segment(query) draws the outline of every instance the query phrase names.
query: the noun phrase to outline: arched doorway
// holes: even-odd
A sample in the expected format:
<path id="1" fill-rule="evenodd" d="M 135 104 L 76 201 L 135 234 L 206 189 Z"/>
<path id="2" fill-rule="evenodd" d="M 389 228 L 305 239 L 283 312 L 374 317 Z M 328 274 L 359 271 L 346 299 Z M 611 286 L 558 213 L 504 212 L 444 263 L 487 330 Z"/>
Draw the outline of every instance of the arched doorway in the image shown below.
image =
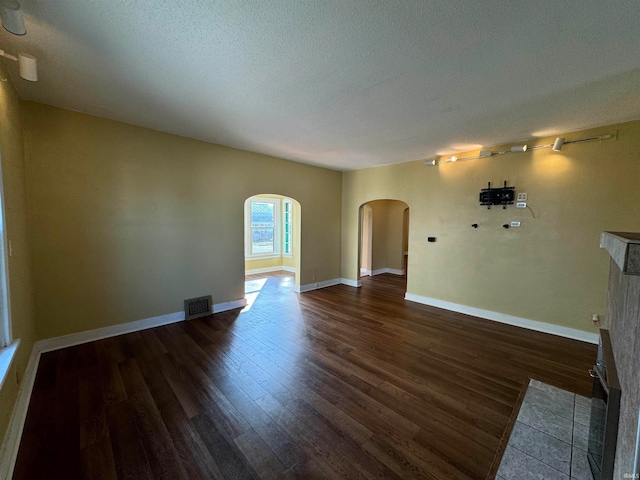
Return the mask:
<path id="1" fill-rule="evenodd" d="M 391 199 L 382 199 L 367 202 L 360 206 L 360 235 L 359 242 L 358 269 L 360 278 L 384 274 L 391 274 L 406 277 L 408 257 L 409 207 L 405 202 Z"/>
<path id="2" fill-rule="evenodd" d="M 277 194 L 268 194 L 264 193 L 253 195 L 245 200 L 244 209 L 244 215 L 245 275 L 282 271 L 294 273 L 294 285 L 299 286 L 301 257 L 300 248 L 301 205 L 298 201 L 292 198 Z"/>

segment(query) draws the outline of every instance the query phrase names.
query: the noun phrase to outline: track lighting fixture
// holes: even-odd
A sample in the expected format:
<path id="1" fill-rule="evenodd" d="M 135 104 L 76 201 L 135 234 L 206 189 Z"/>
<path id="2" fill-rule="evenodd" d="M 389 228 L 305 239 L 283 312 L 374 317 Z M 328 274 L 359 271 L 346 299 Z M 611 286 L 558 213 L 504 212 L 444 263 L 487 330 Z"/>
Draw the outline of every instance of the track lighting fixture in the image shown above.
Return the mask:
<path id="1" fill-rule="evenodd" d="M 12 34 L 21 36 L 26 34 L 26 29 L 20 5 L 16 0 L 0 0 L 0 20 L 4 28 Z"/>
<path id="2" fill-rule="evenodd" d="M 557 137 L 552 147 L 552 150 L 556 152 L 561 151 L 563 145 L 565 140 L 565 138 L 561 137 Z"/>
<path id="3" fill-rule="evenodd" d="M 8 53 L 1 49 L 0 50 L 0 56 L 7 58 L 14 61 L 18 61 L 19 73 L 20 77 L 26 80 L 34 82 L 38 80 L 37 69 L 37 60 L 34 56 L 27 54 L 23 53 L 19 53 L 17 57 Z"/>
<path id="4" fill-rule="evenodd" d="M 559 152 L 564 145 L 578 143 L 593 141 L 610 139 L 614 137 L 614 134 L 606 134 L 597 136 L 573 140 L 565 141 L 565 137 L 559 137 L 555 139 L 554 143 L 550 144 L 532 146 L 524 145 L 519 145 L 513 146 L 508 150 L 498 152 L 487 149 L 481 150 L 477 156 L 472 156 L 460 158 L 453 156 L 444 160 L 434 159 L 430 159 L 424 162 L 425 165 L 430 166 L 435 166 L 446 163 L 486 158 L 514 153 L 519 153 L 541 149 L 550 148 L 554 151 Z"/>

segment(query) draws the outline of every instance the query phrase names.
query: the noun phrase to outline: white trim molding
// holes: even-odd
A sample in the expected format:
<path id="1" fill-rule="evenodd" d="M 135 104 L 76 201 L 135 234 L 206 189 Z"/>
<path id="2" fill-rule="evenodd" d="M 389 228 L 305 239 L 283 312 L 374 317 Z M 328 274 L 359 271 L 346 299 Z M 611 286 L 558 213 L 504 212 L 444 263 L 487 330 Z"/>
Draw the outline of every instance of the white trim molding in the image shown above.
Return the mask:
<path id="1" fill-rule="evenodd" d="M 111 326 L 81 332 L 42 340 L 35 343 L 39 348 L 39 352 L 42 353 L 102 339 L 143 330 L 186 320 L 184 311 L 169 314 Z"/>
<path id="2" fill-rule="evenodd" d="M 369 274 L 372 276 L 383 274 L 387 273 L 397 275 L 403 275 L 405 274 L 404 270 L 387 268 L 385 268 L 381 269 L 374 270 Z"/>
<path id="3" fill-rule="evenodd" d="M 300 286 L 295 286 L 293 290 L 297 293 L 302 293 L 331 286 L 337 285 L 342 283 L 341 279 L 337 278 L 334 279 L 318 282 Z"/>
<path id="4" fill-rule="evenodd" d="M 180 322 L 185 320 L 185 312 L 181 311 L 168 314 L 120 324 L 42 340 L 36 342 L 39 352 L 42 353 L 85 343 L 111 337 Z M 212 307 L 211 313 L 214 314 L 230 310 L 244 308 L 247 303 L 246 298 L 215 304 Z"/>
<path id="5" fill-rule="evenodd" d="M 245 275 L 251 275 L 264 273 L 268 273 L 278 271 L 286 271 L 292 273 L 296 273 L 295 267 L 285 266 L 275 266 L 271 267 L 267 267 L 248 270 L 245 270 Z"/>
<path id="6" fill-rule="evenodd" d="M 244 308 L 247 304 L 246 298 L 236 300 L 217 304 L 213 304 L 212 312 L 213 314 L 220 313 L 226 311 L 235 309 Z"/>
<path id="7" fill-rule="evenodd" d="M 37 341 L 32 350 L 17 397 L 5 437 L 0 449 L 0 479 L 10 479 L 12 478 L 24 426 L 38 366 L 41 352 L 38 348 L 38 343 Z"/>
<path id="8" fill-rule="evenodd" d="M 362 287 L 363 284 L 361 280 L 354 280 L 346 278 L 340 278 L 340 283 L 348 286 L 355 287 L 355 288 Z"/>
<path id="9" fill-rule="evenodd" d="M 405 300 L 414 302 L 486 319 L 527 329 L 550 334 L 594 344 L 597 344 L 599 338 L 598 334 L 588 332 L 571 328 L 523 318 L 497 312 L 467 306 L 433 298 L 406 293 Z"/>

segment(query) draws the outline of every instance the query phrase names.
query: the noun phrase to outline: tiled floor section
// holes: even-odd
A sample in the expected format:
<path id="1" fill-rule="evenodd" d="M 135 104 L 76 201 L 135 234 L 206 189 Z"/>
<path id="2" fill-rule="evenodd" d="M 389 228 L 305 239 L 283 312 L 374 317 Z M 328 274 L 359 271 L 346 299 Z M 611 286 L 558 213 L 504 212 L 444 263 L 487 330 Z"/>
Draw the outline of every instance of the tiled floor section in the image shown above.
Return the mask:
<path id="1" fill-rule="evenodd" d="M 586 456 L 591 399 L 531 379 L 500 465 L 497 476 L 498 480 L 524 479 L 573 480 L 592 480 Z"/>

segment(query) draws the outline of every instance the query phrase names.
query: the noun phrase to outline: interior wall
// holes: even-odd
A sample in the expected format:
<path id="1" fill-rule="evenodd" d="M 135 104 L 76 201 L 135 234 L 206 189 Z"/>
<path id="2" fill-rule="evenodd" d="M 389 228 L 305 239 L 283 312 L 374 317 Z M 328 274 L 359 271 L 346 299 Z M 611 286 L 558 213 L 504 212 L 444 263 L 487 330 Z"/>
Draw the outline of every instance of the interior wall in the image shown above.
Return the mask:
<path id="1" fill-rule="evenodd" d="M 342 278 L 357 279 L 358 232 L 358 209 L 363 203 L 380 198 L 393 198 L 407 202 L 411 213 L 409 238 L 408 293 L 596 333 L 590 315 L 605 312 L 608 255 L 598 247 L 601 231 L 640 231 L 640 160 L 640 121 L 562 135 L 567 141 L 617 131 L 617 139 L 567 145 L 559 152 L 543 149 L 522 153 L 428 167 L 421 161 L 347 172 L 343 173 L 342 236 Z M 517 191 L 528 193 L 528 209 L 481 207 L 478 201 L 478 192 L 490 182 L 501 185 L 504 180 Z M 521 221 L 521 228 L 504 229 L 501 225 L 511 221 Z M 553 143 L 554 138 L 539 138 L 529 145 Z M 427 236 L 436 236 L 436 243 L 427 243 Z M 459 156 L 478 154 L 474 151 Z M 477 222 L 480 228 L 470 227 Z"/>
<path id="2" fill-rule="evenodd" d="M 386 255 L 387 259 L 387 268 L 397 271 L 404 270 L 403 259 L 403 235 L 404 211 L 408 206 L 402 202 L 389 200 L 387 208 L 387 228 L 386 245 L 387 251 Z"/>
<path id="3" fill-rule="evenodd" d="M 369 205 L 372 209 L 372 244 L 371 248 L 372 254 L 371 263 L 373 271 L 387 268 L 387 241 L 388 203 L 385 199 L 369 202 Z"/>
<path id="4" fill-rule="evenodd" d="M 12 253 L 8 262 L 9 295 L 13 338 L 22 340 L 0 393 L 0 439 L 4 438 L 17 396 L 19 385 L 17 380 L 22 380 L 35 339 L 35 326 L 29 241 L 27 231 L 27 222 L 24 159 L 23 154 L 23 128 L 20 110 L 20 101 L 3 62 L 0 62 L 0 78 L 7 79 L 0 82 L 0 150 L 2 157 L 2 176 L 4 193 L 6 224 L 6 238 L 11 241 Z"/>
<path id="5" fill-rule="evenodd" d="M 310 166 L 212 144 L 27 101 L 23 104 L 29 217 L 35 279 L 38 338 L 47 338 L 182 311 L 184 298 L 212 294 L 215 304 L 244 298 L 244 200 L 259 192 L 276 192 L 298 200 L 305 213 L 302 219 L 301 284 L 340 278 L 341 172 Z"/>
<path id="6" fill-rule="evenodd" d="M 372 207 L 368 204 L 366 204 L 361 207 L 361 212 L 360 217 L 361 221 L 360 236 L 360 262 L 361 274 L 364 269 L 367 275 L 371 275 L 372 267 L 372 246 L 371 244 L 373 235 L 372 212 Z"/>

